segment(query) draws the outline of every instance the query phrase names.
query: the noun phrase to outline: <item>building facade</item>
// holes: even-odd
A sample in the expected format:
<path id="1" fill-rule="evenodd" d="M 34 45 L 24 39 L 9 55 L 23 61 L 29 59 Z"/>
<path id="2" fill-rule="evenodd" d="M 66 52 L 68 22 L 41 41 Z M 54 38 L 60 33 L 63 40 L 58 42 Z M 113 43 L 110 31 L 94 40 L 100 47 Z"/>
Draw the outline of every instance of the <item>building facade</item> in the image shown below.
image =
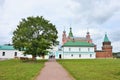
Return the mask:
<path id="1" fill-rule="evenodd" d="M 11 59 L 23 57 L 26 58 L 32 58 L 32 55 L 27 55 L 23 54 L 24 52 L 25 51 L 20 51 L 15 49 L 13 46 L 14 45 L 5 44 L 7 45 L 0 45 L 0 57 L 1 61 L 3 59 Z M 49 56 L 47 55 L 46 54 L 45 59 L 48 59 Z M 42 57 L 37 57 L 39 56 L 35 57 L 38 59 L 42 59 Z"/>
<path id="2" fill-rule="evenodd" d="M 3 59 L 12 59 L 16 57 L 21 57 L 25 55 L 21 54 L 23 53 L 19 51 L 15 49 L 14 49 L 12 45 L 4 45 L 0 46 L 0 58 Z"/>
<path id="3" fill-rule="evenodd" d="M 91 58 L 95 58 L 94 45 L 87 42 L 83 42 L 75 41 L 77 42 L 71 41 L 66 42 L 63 46 L 63 59 L 78 59 Z"/>

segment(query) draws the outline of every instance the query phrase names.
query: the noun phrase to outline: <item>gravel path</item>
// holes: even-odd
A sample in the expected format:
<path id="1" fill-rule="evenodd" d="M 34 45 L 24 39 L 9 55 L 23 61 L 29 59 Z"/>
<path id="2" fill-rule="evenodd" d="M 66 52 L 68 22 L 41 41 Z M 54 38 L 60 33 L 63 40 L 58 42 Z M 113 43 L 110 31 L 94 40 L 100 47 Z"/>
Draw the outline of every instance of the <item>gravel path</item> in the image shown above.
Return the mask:
<path id="1" fill-rule="evenodd" d="M 46 61 L 45 66 L 40 73 L 36 79 L 37 80 L 74 80 L 62 66 L 54 60 L 51 60 L 47 62 Z"/>

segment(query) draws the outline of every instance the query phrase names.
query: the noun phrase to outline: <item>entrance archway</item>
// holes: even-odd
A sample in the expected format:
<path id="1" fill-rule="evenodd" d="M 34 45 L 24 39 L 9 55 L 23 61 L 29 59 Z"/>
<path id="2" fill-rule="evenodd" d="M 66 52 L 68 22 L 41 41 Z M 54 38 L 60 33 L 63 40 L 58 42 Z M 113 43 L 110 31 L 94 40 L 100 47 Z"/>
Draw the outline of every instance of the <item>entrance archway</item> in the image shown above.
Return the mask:
<path id="1" fill-rule="evenodd" d="M 62 57 L 60 53 L 59 55 L 59 59 L 63 58 Z"/>

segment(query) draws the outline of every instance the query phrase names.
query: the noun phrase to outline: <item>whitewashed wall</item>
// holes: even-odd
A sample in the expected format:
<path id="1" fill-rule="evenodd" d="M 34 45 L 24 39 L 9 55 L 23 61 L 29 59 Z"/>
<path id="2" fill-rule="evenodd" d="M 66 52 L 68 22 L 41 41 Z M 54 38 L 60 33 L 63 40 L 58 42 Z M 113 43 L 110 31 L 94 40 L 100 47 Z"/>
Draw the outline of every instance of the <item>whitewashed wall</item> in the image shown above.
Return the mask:
<path id="1" fill-rule="evenodd" d="M 19 57 L 23 56 L 22 52 L 15 50 L 0 50 L 0 58 L 8 58 L 9 59 L 10 58 Z M 3 57 L 3 52 L 5 52 L 5 55 Z M 17 56 L 15 56 L 15 51 L 17 54 Z"/>
<path id="2" fill-rule="evenodd" d="M 96 58 L 95 55 L 96 54 L 91 54 L 93 56 L 90 56 L 90 54 L 74 54 L 76 53 L 72 54 L 64 54 L 64 55 L 63 59 L 92 59 Z M 79 56 L 81 55 L 81 57 Z M 72 55 L 74 56 L 71 56 Z"/>
<path id="3" fill-rule="evenodd" d="M 69 51 L 74 52 L 94 52 L 94 47 L 64 47 L 63 50 L 65 52 L 71 52 Z"/>
<path id="4" fill-rule="evenodd" d="M 96 58 L 96 55 L 94 51 L 94 47 L 63 47 L 63 58 L 66 59 L 87 59 L 88 58 L 92 59 Z"/>
<path id="5" fill-rule="evenodd" d="M 0 58 L 5 59 L 14 59 L 16 57 L 23 57 L 32 58 L 32 55 L 24 55 L 22 51 L 14 50 L 0 50 Z M 45 59 L 48 59 L 50 57 L 47 55 L 46 54 Z M 42 59 L 42 57 L 35 57 L 38 59 Z M 3 52 L 5 52 L 5 55 L 3 57 Z M 17 56 L 15 56 L 15 52 L 17 52 Z"/>

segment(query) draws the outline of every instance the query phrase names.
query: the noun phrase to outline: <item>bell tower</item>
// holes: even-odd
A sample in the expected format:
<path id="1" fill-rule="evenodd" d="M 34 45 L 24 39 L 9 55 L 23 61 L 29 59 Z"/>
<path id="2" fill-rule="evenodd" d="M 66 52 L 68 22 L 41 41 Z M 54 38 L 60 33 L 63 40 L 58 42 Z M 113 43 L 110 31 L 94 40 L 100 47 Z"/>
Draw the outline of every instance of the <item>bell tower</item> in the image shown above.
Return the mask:
<path id="1" fill-rule="evenodd" d="M 102 49 L 105 53 L 105 57 L 108 58 L 112 57 L 112 49 L 111 42 L 109 40 L 107 36 L 107 35 L 106 33 L 104 39 Z"/>
<path id="2" fill-rule="evenodd" d="M 91 40 L 90 33 L 88 31 L 86 37 L 88 43 L 92 43 L 92 38 Z"/>
<path id="3" fill-rule="evenodd" d="M 62 36 L 62 44 L 63 44 L 67 42 L 66 31 L 64 29 Z"/>
<path id="4" fill-rule="evenodd" d="M 72 40 L 70 39 L 73 38 L 72 28 L 70 26 L 70 30 L 68 36 L 68 41 Z"/>
<path id="5" fill-rule="evenodd" d="M 70 31 L 68 37 L 73 37 L 72 28 L 70 26 Z"/>

